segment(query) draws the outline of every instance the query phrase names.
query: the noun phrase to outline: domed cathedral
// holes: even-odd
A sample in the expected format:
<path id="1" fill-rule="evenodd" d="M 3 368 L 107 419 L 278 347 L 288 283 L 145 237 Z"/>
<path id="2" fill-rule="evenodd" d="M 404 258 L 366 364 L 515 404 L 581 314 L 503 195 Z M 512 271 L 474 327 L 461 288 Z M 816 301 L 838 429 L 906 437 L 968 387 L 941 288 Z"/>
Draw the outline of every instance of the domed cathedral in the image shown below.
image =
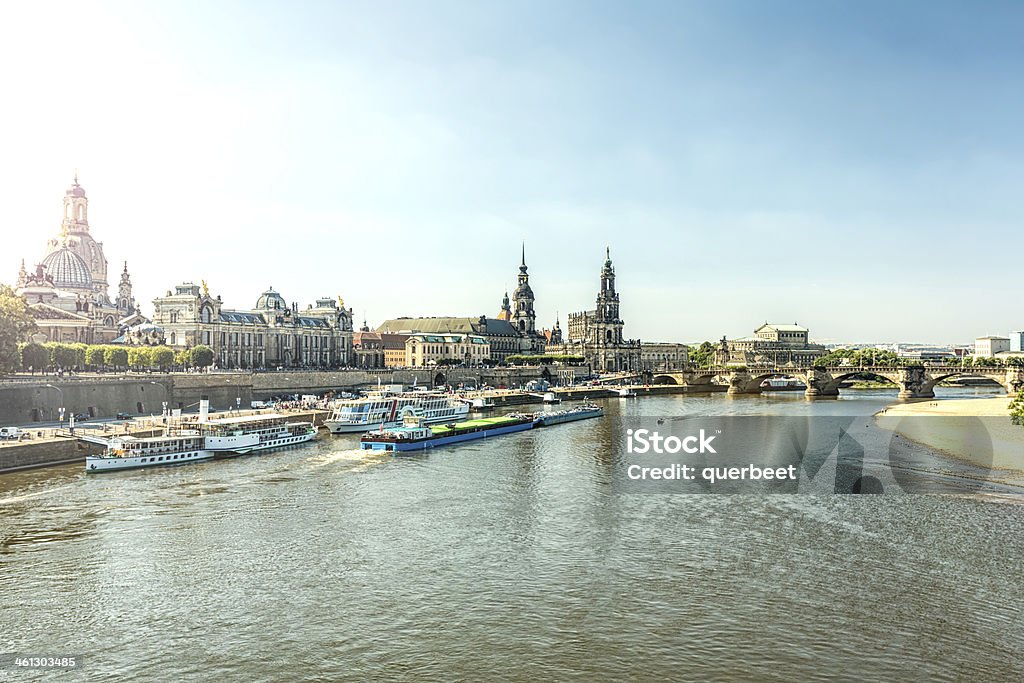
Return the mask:
<path id="1" fill-rule="evenodd" d="M 43 260 L 31 271 L 26 270 L 23 259 L 17 283 L 17 292 L 26 299 L 39 328 L 33 338 L 43 341 L 106 343 L 118 337 L 127 319 L 139 316 L 132 293 L 132 286 L 126 263 L 121 278 L 117 302 L 112 302 L 108 295 L 107 264 L 102 244 L 93 239 L 88 225 L 88 198 L 76 175 L 73 184 L 65 191 L 63 217 L 59 234 L 48 241 Z"/>
<path id="2" fill-rule="evenodd" d="M 63 249 L 68 249 L 78 255 L 87 266 L 91 275 L 93 291 L 106 295 L 108 287 L 107 272 L 108 265 L 103 250 L 103 244 L 95 240 L 90 233 L 88 219 L 88 200 L 85 190 L 78 182 L 77 172 L 72 184 L 65 192 L 62 223 L 60 234 L 48 241 L 47 254 Z"/>

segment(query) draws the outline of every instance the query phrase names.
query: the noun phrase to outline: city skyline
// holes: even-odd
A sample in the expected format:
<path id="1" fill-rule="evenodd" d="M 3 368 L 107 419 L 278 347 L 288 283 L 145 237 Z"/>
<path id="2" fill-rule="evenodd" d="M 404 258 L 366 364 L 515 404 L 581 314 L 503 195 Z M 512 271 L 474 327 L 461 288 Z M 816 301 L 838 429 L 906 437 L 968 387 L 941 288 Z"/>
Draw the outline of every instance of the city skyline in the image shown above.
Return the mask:
<path id="1" fill-rule="evenodd" d="M 60 222 L 60 198 L 76 166 L 91 199 L 90 222 L 116 273 L 127 259 L 143 312 L 152 312 L 152 299 L 185 280 L 204 280 L 232 306 L 247 307 L 269 284 L 303 307 L 322 296 L 342 294 L 360 324 L 407 315 L 497 315 L 505 289 L 513 289 L 521 242 L 525 240 L 540 327 L 593 306 L 605 244 L 612 247 L 628 338 L 685 342 L 747 335 L 761 321 L 802 323 L 816 339 L 962 343 L 1024 326 L 1024 313 L 1004 303 L 1018 282 L 1007 255 L 1024 246 L 1019 205 L 1021 96 L 1013 85 L 1022 49 L 1010 40 L 1022 9 L 995 4 L 982 17 L 965 8 L 924 5 L 803 8 L 687 5 L 598 6 L 584 17 L 575 3 L 483 8 L 468 4 L 404 5 L 402 11 L 360 5 L 303 7 L 297 14 L 267 3 L 247 14 L 189 4 L 175 7 L 113 4 L 8 9 L 0 55 L 25 67 L 13 74 L 2 134 L 7 161 L 0 173 L 8 214 L 0 281 L 13 282 L 22 256 L 30 269 Z"/>

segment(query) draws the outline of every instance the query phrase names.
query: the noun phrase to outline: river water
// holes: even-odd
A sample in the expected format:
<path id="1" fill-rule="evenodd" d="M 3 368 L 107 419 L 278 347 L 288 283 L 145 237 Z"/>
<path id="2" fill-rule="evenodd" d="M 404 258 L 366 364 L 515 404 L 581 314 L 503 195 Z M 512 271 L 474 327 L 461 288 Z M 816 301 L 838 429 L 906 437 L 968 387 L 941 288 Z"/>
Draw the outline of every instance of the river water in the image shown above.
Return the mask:
<path id="1" fill-rule="evenodd" d="M 81 657 L 66 679 L 94 681 L 468 679 L 528 680 L 661 679 L 729 681 L 856 680 L 1024 680 L 1022 593 L 1024 507 L 1011 496 L 988 496 L 946 485 L 933 495 L 641 495 L 616 490 L 603 437 L 629 415 L 870 414 L 893 399 L 893 393 L 861 391 L 837 401 L 806 402 L 798 393 L 754 398 L 674 396 L 608 401 L 605 420 L 575 423 L 403 457 L 362 455 L 353 436 L 329 437 L 291 450 L 196 465 L 88 476 L 79 465 L 0 476 L 0 652 Z"/>

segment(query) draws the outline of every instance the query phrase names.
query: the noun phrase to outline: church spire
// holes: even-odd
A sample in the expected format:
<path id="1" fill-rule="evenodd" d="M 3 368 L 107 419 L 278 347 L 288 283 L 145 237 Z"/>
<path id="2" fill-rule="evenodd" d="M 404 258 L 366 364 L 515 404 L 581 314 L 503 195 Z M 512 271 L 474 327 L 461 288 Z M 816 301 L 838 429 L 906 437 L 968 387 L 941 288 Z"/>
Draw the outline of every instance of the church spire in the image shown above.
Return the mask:
<path id="1" fill-rule="evenodd" d="M 513 293 L 514 307 L 513 322 L 522 336 L 534 335 L 536 328 L 536 320 L 534 310 L 534 294 L 529 282 L 528 268 L 525 262 L 525 241 L 522 247 L 522 257 L 517 278 L 518 285 Z"/>
<path id="2" fill-rule="evenodd" d="M 127 261 L 125 261 L 119 284 L 118 291 L 117 307 L 121 313 L 123 317 L 129 316 L 138 308 L 135 300 L 133 296 L 133 289 L 127 265 Z"/>
<path id="3" fill-rule="evenodd" d="M 512 319 L 512 312 L 508 293 L 506 288 L 502 301 L 502 304 L 497 319 L 507 321 Z"/>

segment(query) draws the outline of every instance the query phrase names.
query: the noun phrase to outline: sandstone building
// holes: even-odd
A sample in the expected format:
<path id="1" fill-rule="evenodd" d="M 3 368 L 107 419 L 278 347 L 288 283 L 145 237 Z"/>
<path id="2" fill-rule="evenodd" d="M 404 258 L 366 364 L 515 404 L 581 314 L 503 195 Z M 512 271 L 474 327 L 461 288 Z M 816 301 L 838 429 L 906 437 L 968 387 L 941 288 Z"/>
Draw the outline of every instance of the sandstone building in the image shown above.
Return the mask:
<path id="1" fill-rule="evenodd" d="M 824 346 L 810 343 L 808 329 L 796 324 L 770 324 L 766 323 L 754 330 L 753 336 L 730 340 L 723 340 L 722 348 L 726 349 L 721 360 L 730 364 L 759 365 L 784 365 L 807 366 L 827 352 Z"/>
<path id="2" fill-rule="evenodd" d="M 610 257 L 610 249 L 606 249 L 606 258 L 600 274 L 600 288 L 597 296 L 595 310 L 569 314 L 566 336 L 563 344 L 553 344 L 547 347 L 546 354 L 582 355 L 595 372 L 642 371 L 640 340 L 624 338 L 624 322 L 620 315 L 620 299 L 615 287 L 615 270 Z"/>
<path id="3" fill-rule="evenodd" d="M 186 282 L 154 300 L 153 324 L 162 330 L 166 345 L 176 348 L 187 348 L 202 344 L 213 348 L 216 367 L 229 369 L 294 368 L 334 368 L 348 366 L 352 364 L 352 313 L 340 299 L 323 298 L 316 301 L 316 305 L 300 311 L 297 304 L 288 305 L 282 295 L 271 288 L 261 294 L 252 309 L 241 310 L 224 308 L 221 298 L 211 296 L 205 283 L 202 287 Z"/>
<path id="4" fill-rule="evenodd" d="M 120 275 L 116 300 L 109 297 L 108 264 L 102 244 L 92 237 L 88 217 L 88 198 L 76 175 L 72 184 L 66 191 L 63 202 L 63 217 L 59 233 L 48 241 L 43 258 L 33 269 L 27 270 L 23 259 L 15 287 L 17 293 L 25 299 L 38 326 L 34 339 L 38 341 L 104 343 L 115 340 L 127 326 L 144 320 L 138 312 L 132 292 L 132 284 L 126 263 Z"/>

